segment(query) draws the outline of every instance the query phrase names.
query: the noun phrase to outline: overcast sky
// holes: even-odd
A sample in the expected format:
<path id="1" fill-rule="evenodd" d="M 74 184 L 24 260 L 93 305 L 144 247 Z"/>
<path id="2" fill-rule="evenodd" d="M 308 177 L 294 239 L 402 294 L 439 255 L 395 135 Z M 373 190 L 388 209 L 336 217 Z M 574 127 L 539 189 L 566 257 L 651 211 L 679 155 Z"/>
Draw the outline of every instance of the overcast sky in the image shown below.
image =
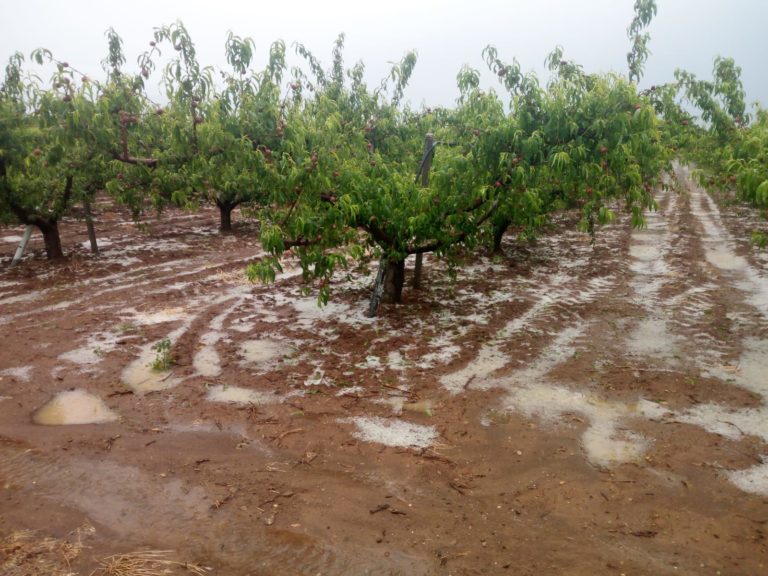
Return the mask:
<path id="1" fill-rule="evenodd" d="M 452 105 L 458 94 L 454 78 L 463 64 L 486 70 L 480 53 L 488 43 L 496 46 L 502 59 L 517 58 L 524 70 L 535 70 L 541 79 L 546 79 L 543 63 L 547 54 L 558 44 L 564 46 L 566 57 L 584 65 L 587 71 L 615 71 L 626 75 L 627 27 L 632 17 L 633 0 L 438 0 L 388 0 L 377 2 L 335 0 L 313 1 L 154 0 L 95 1 L 87 0 L 0 0 L 0 60 L 3 64 L 15 50 L 28 56 L 32 49 L 43 46 L 90 75 L 98 76 L 106 49 L 104 31 L 111 26 L 123 37 L 130 66 L 146 47 L 154 27 L 182 19 L 196 44 L 201 63 L 224 66 L 224 43 L 227 31 L 255 39 L 260 67 L 265 62 L 269 44 L 277 38 L 287 42 L 292 62 L 299 61 L 290 44 L 301 41 L 328 65 L 333 39 L 341 32 L 346 33 L 346 61 L 350 65 L 359 60 L 365 61 L 369 83 L 376 84 L 387 72 L 389 62 L 399 60 L 407 50 L 416 49 L 420 58 L 406 96 L 414 105 Z M 768 76 L 765 61 L 768 45 L 768 0 L 657 0 L 659 11 L 650 28 L 652 53 L 641 86 L 671 81 L 674 68 L 682 67 L 702 77 L 710 77 L 713 58 L 718 55 L 734 57 L 741 67 L 748 101 L 768 106 Z M 487 86 L 494 86 L 494 79 L 487 75 Z"/>

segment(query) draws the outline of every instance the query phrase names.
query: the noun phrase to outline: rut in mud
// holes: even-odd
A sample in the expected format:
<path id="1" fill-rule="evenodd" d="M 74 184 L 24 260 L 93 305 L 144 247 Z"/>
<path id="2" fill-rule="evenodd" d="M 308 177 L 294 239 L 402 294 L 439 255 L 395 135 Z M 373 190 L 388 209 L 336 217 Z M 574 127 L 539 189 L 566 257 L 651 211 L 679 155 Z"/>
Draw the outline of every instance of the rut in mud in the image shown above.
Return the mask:
<path id="1" fill-rule="evenodd" d="M 439 262 L 428 259 L 425 288 L 373 321 L 364 315 L 372 273 L 356 270 L 336 282 L 333 301 L 322 310 L 303 292 L 299 270 L 290 266 L 272 287 L 245 283 L 241 270 L 259 251 L 249 229 L 225 238 L 215 234 L 215 214 L 175 215 L 155 224 L 149 238 L 131 231 L 118 213 L 101 205 L 106 236 L 98 259 L 79 249 L 67 264 L 52 266 L 33 259 L 0 275 L 0 536 L 25 528 L 60 539 L 88 521 L 96 528 L 72 569 L 87 575 L 103 555 L 149 548 L 170 549 L 177 558 L 200 564 L 219 574 L 758 574 L 768 561 L 764 534 L 768 505 L 768 264 L 745 245 L 744 222 L 721 208 L 678 166 L 645 230 L 630 231 L 625 221 L 600 230 L 595 246 L 575 231 L 545 236 L 533 247 L 505 244 L 506 256 L 462 267 L 453 283 Z M 10 255 L 18 230 L 3 230 L 2 256 Z M 169 362 L 157 364 L 162 341 L 169 345 Z"/>

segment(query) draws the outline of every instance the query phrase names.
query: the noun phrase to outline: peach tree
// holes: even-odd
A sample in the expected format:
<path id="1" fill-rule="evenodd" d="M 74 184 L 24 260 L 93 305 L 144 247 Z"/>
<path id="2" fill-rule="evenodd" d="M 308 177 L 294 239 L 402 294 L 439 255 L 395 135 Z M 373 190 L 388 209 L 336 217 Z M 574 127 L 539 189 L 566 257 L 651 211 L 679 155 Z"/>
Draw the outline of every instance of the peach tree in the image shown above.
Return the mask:
<path id="1" fill-rule="evenodd" d="M 318 283 L 320 300 L 328 299 L 328 280 L 340 266 L 372 257 L 379 260 L 379 273 L 370 312 L 375 315 L 379 300 L 400 302 L 405 278 L 405 259 L 410 255 L 431 252 L 447 256 L 460 244 L 472 244 L 481 225 L 495 209 L 493 187 L 476 180 L 469 148 L 457 140 L 461 133 L 453 120 L 453 113 L 445 110 L 412 111 L 399 105 L 416 60 L 415 53 L 406 54 L 379 87 L 370 90 L 363 81 L 362 63 L 345 70 L 342 57 L 343 35 L 336 42 L 331 69 L 327 70 L 301 45 L 297 49 L 308 61 L 309 74 L 296 69 L 294 87 L 301 102 L 284 126 L 285 152 L 273 162 L 276 183 L 270 207 L 262 212 L 262 243 L 270 256 L 248 267 L 251 278 L 271 279 L 280 269 L 280 260 L 288 249 L 298 256 L 306 280 Z M 430 132 L 435 140 L 452 145 L 426 151 L 435 155 L 429 186 L 423 186 L 416 173 L 424 158 L 424 138 Z"/>
<path id="2" fill-rule="evenodd" d="M 24 70 L 24 57 L 19 54 L 14 55 L 6 68 L 5 79 L 0 90 L 0 122 L 2 129 L 0 148 L 0 215 L 4 220 L 37 226 L 42 233 L 48 258 L 55 259 L 63 256 L 58 226 L 60 219 L 71 212 L 75 204 L 83 203 L 88 218 L 91 201 L 100 190 L 114 188 L 127 194 L 116 196 L 138 210 L 145 196 L 123 180 L 137 171 L 145 175 L 154 172 L 158 161 L 150 154 L 158 147 L 154 138 L 159 120 L 144 90 L 144 77 L 140 74 L 128 75 L 121 70 L 125 60 L 121 38 L 111 28 L 107 33 L 108 53 L 104 63 L 107 74 L 106 81 L 98 81 L 53 56 L 49 50 L 37 49 L 31 55 L 37 66 L 50 65 L 55 70 L 49 83 L 42 82 L 38 75 Z M 95 237 L 89 222 L 89 231 L 95 248 Z M 136 178 L 142 186 L 147 178 Z"/>
<path id="3" fill-rule="evenodd" d="M 282 94 L 280 84 L 286 67 L 284 43 L 278 41 L 271 45 L 267 66 L 260 73 L 252 70 L 255 47 L 253 40 L 228 33 L 224 52 L 232 70 L 218 71 L 200 64 L 192 38 L 181 21 L 171 25 L 156 28 L 149 48 L 139 59 L 143 76 L 147 77 L 156 69 L 164 51 L 168 54 L 161 74 L 167 102 L 165 106 L 149 112 L 136 125 L 144 155 L 154 160 L 152 166 L 136 163 L 130 171 L 122 170 L 120 178 L 111 182 L 111 193 L 135 208 L 137 217 L 148 203 L 157 210 L 170 203 L 191 210 L 202 203 L 214 204 L 219 210 L 221 232 L 232 231 L 232 211 L 240 205 L 258 206 L 266 200 L 271 180 L 265 166 L 281 146 L 287 108 L 291 102 Z"/>

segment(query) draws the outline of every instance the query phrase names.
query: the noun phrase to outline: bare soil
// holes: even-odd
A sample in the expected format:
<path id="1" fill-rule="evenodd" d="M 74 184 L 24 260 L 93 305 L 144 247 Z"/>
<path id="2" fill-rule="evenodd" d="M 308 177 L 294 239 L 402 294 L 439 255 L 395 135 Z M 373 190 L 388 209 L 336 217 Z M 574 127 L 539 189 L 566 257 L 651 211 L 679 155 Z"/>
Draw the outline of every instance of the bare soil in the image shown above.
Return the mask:
<path id="1" fill-rule="evenodd" d="M 442 262 L 426 257 L 423 290 L 405 289 L 403 305 L 385 305 L 376 320 L 364 317 L 373 269 L 339 274 L 330 306 L 318 310 L 293 262 L 272 286 L 248 284 L 242 271 L 260 252 L 255 225 L 240 221 L 232 235 L 219 235 L 215 211 L 168 212 L 141 231 L 106 200 L 97 207 L 102 253 L 90 255 L 82 221 L 61 224 L 66 262 L 46 263 L 38 234 L 20 266 L 7 268 L 22 228 L 0 229 L 0 574 L 92 574 L 106 556 L 164 549 L 168 573 L 189 574 L 185 561 L 219 575 L 476 575 L 484 574 L 547 575 L 752 575 L 768 573 L 768 259 L 747 244 L 749 222 L 737 208 L 720 206 L 678 169 L 679 185 L 661 192 L 646 230 L 632 231 L 625 219 L 599 231 L 595 245 L 576 231 L 545 234 L 535 245 L 521 246 L 508 237 L 502 257 L 473 259 L 452 278 Z M 61 392 L 74 390 L 73 404 L 40 409 Z M 170 370 L 152 346 L 168 338 Z M 96 418 L 102 423 L 45 425 L 49 422 Z"/>

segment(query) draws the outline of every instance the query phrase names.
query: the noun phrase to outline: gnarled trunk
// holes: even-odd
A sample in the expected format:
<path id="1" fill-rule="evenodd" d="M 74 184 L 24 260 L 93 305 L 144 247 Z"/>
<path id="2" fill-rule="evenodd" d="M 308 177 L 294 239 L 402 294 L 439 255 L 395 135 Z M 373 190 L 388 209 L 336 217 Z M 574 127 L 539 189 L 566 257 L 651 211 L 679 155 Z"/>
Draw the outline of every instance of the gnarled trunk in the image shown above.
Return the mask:
<path id="1" fill-rule="evenodd" d="M 395 261 L 387 260 L 387 265 L 384 278 L 384 288 L 382 296 L 382 302 L 387 303 L 397 303 L 401 302 L 402 293 L 405 277 L 405 264 L 404 260 Z"/>
<path id="2" fill-rule="evenodd" d="M 220 231 L 223 233 L 228 233 L 232 231 L 232 222 L 231 215 L 233 210 L 240 203 L 235 203 L 219 201 L 217 199 L 216 204 L 220 212 Z"/>
<path id="3" fill-rule="evenodd" d="M 369 305 L 368 316 L 373 318 L 377 315 L 379 306 L 381 302 L 392 303 L 400 303 L 405 277 L 405 264 L 404 260 L 396 261 L 391 261 L 387 258 L 383 257 L 380 262 L 379 267 Z"/>
<path id="4" fill-rule="evenodd" d="M 58 221 L 54 220 L 49 220 L 45 221 L 39 220 L 34 223 L 40 230 L 43 236 L 47 259 L 52 260 L 62 259 L 64 257 L 58 226 Z"/>
<path id="5" fill-rule="evenodd" d="M 496 255 L 501 252 L 501 248 L 503 237 L 510 224 L 510 222 L 506 220 L 498 221 L 493 223 L 493 251 Z"/>

